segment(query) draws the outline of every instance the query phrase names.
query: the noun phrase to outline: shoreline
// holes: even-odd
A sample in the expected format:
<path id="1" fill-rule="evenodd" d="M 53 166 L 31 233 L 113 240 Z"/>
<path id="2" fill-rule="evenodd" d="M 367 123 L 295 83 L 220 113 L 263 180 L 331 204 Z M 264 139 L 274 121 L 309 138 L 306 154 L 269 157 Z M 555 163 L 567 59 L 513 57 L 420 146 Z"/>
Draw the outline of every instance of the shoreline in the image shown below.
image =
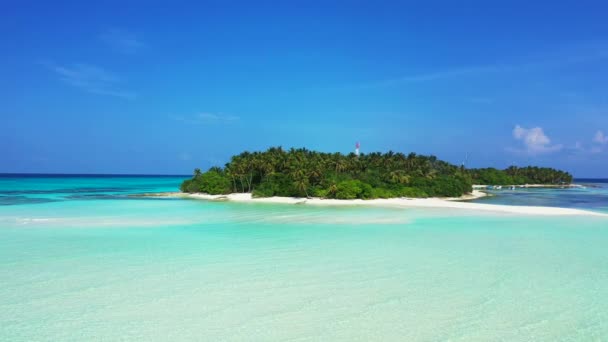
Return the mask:
<path id="1" fill-rule="evenodd" d="M 502 185 L 503 189 L 504 188 L 514 187 L 518 189 L 537 188 L 557 189 L 564 188 L 585 188 L 585 186 L 580 184 L 524 184 L 522 185 Z M 485 190 L 490 187 L 495 185 L 489 185 L 475 184 L 472 186 L 474 190 Z"/>
<path id="2" fill-rule="evenodd" d="M 571 208 L 529 206 L 517 206 L 475 203 L 471 203 L 466 201 L 488 196 L 485 192 L 475 190 L 471 193 L 457 198 L 407 198 L 373 199 L 368 200 L 356 199 L 349 200 L 333 199 L 309 198 L 281 197 L 273 197 L 253 198 L 250 193 L 235 193 L 224 195 L 212 195 L 201 193 L 189 193 L 175 192 L 148 194 L 142 194 L 141 197 L 172 197 L 212 201 L 226 201 L 248 203 L 295 204 L 330 206 L 350 206 L 354 205 L 401 208 L 432 208 L 455 209 L 501 213 L 546 216 L 595 216 L 608 217 L 608 214 Z"/>

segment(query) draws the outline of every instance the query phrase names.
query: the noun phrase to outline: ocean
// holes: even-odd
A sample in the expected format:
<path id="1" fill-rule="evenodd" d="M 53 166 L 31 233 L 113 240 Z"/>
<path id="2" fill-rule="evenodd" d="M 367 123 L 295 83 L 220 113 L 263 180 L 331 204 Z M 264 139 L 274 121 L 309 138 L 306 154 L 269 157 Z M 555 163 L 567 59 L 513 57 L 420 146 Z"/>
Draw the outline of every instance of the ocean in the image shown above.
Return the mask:
<path id="1" fill-rule="evenodd" d="M 20 341 L 169 340 L 244 341 L 307 340 L 342 341 L 372 340 L 393 341 L 589 341 L 608 339 L 608 218 L 590 216 L 560 217 L 505 214 L 449 209 L 404 209 L 368 207 L 344 207 L 216 202 L 170 198 L 144 198 L 131 195 L 149 192 L 176 191 L 184 176 L 42 176 L 0 175 L 0 341 Z M 564 206 L 607 212 L 608 183 L 594 180 L 584 189 L 504 191 L 482 201 L 489 203 Z"/>
<path id="2" fill-rule="evenodd" d="M 506 187 L 501 190 L 489 190 L 487 192 L 494 196 L 485 197 L 472 201 L 480 203 L 495 204 L 517 205 L 561 207 L 583 209 L 604 212 L 608 212 L 608 179 L 575 179 L 574 183 L 583 187 L 579 188 L 552 189 L 538 188 L 518 188 L 511 190 Z"/>

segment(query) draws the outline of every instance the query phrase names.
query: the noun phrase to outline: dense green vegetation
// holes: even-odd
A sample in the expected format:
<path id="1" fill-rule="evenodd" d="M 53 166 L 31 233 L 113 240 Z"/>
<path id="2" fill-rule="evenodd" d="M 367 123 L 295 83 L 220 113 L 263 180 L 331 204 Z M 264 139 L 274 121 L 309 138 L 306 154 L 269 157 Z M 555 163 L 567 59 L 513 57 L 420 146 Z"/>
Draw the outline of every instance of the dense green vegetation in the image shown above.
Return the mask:
<path id="1" fill-rule="evenodd" d="M 280 147 L 273 147 L 264 152 L 244 152 L 231 158 L 224 168 L 214 167 L 203 173 L 200 169 L 196 169 L 192 178 L 183 182 L 180 188 L 183 192 L 200 192 L 212 194 L 226 194 L 236 192 L 250 192 L 257 197 L 281 196 L 298 197 L 310 196 L 326 198 L 347 199 L 365 199 L 403 197 L 456 197 L 472 191 L 472 184 L 514 184 L 571 182 L 571 176 L 566 173 L 550 169 L 528 168 L 510 168 L 506 170 L 486 169 L 468 170 L 437 159 L 435 156 L 425 156 L 412 153 L 407 155 L 390 151 L 386 153 L 355 154 L 325 153 L 293 148 L 286 152 Z"/>
<path id="2" fill-rule="evenodd" d="M 573 178 L 572 175 L 566 172 L 550 168 L 528 167 L 520 168 L 512 166 L 504 170 L 500 170 L 493 168 L 473 169 L 469 170 L 475 184 L 496 185 L 512 185 L 535 184 L 570 184 Z"/>
<path id="3" fill-rule="evenodd" d="M 408 155 L 390 152 L 384 154 L 378 153 L 363 154 L 358 157 L 354 154 L 345 155 L 338 153 L 333 154 L 316 152 L 305 149 L 292 149 L 288 151 L 273 147 L 264 152 L 244 152 L 231 158 L 230 162 L 223 168 L 214 167 L 204 173 L 197 169 L 192 179 L 183 182 L 180 189 L 185 192 L 203 192 L 211 194 L 224 194 L 234 192 L 252 192 L 254 196 L 262 197 L 273 196 L 311 196 L 327 198 L 350 199 L 359 198 L 364 199 L 402 197 L 458 196 L 471 191 L 472 180 L 465 170 L 440 160 L 433 156 L 422 156 L 412 153 Z"/>

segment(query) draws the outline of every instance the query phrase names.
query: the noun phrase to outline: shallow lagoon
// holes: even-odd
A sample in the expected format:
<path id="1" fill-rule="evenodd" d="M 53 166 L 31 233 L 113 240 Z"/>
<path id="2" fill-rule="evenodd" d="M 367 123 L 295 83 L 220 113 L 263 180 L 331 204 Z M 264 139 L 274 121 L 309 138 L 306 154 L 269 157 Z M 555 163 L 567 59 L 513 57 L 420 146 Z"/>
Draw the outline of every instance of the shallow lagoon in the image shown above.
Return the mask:
<path id="1" fill-rule="evenodd" d="M 121 196 L 110 198 L 71 198 L 62 193 L 43 195 L 55 198 L 55 202 L 3 205 L 0 211 L 0 339 L 14 341 L 51 340 L 282 340 L 286 339 L 315 340 L 597 340 L 608 334 L 608 220 L 600 217 L 536 217 L 437 209 L 395 209 L 351 207 L 329 208 L 294 205 L 250 204 L 171 199 L 135 199 L 125 196 L 137 189 L 113 192 Z M 145 192 L 163 188 L 165 179 L 157 183 L 146 180 Z M 51 189 L 70 189 L 70 179 L 53 185 Z"/>

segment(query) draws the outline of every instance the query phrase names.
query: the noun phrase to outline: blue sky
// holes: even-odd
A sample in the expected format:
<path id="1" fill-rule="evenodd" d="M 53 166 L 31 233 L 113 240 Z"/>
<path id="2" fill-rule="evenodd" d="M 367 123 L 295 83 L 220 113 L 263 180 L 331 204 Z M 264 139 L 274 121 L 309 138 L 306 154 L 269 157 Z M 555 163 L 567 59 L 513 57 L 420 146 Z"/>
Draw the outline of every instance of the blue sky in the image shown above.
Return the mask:
<path id="1" fill-rule="evenodd" d="M 278 146 L 349 152 L 359 140 L 363 152 L 392 150 L 433 154 L 459 165 L 468 153 L 468 166 L 542 165 L 563 168 L 580 177 L 608 177 L 608 27 L 605 16 L 608 6 L 599 2 L 548 2 L 538 1 L 480 2 L 280 1 L 221 1 L 186 3 L 115 2 L 70 4 L 22 1 L 3 4 L 0 26 L 0 172 L 150 173 L 159 174 L 189 174 L 193 168 L 223 165 L 233 153 Z"/>

